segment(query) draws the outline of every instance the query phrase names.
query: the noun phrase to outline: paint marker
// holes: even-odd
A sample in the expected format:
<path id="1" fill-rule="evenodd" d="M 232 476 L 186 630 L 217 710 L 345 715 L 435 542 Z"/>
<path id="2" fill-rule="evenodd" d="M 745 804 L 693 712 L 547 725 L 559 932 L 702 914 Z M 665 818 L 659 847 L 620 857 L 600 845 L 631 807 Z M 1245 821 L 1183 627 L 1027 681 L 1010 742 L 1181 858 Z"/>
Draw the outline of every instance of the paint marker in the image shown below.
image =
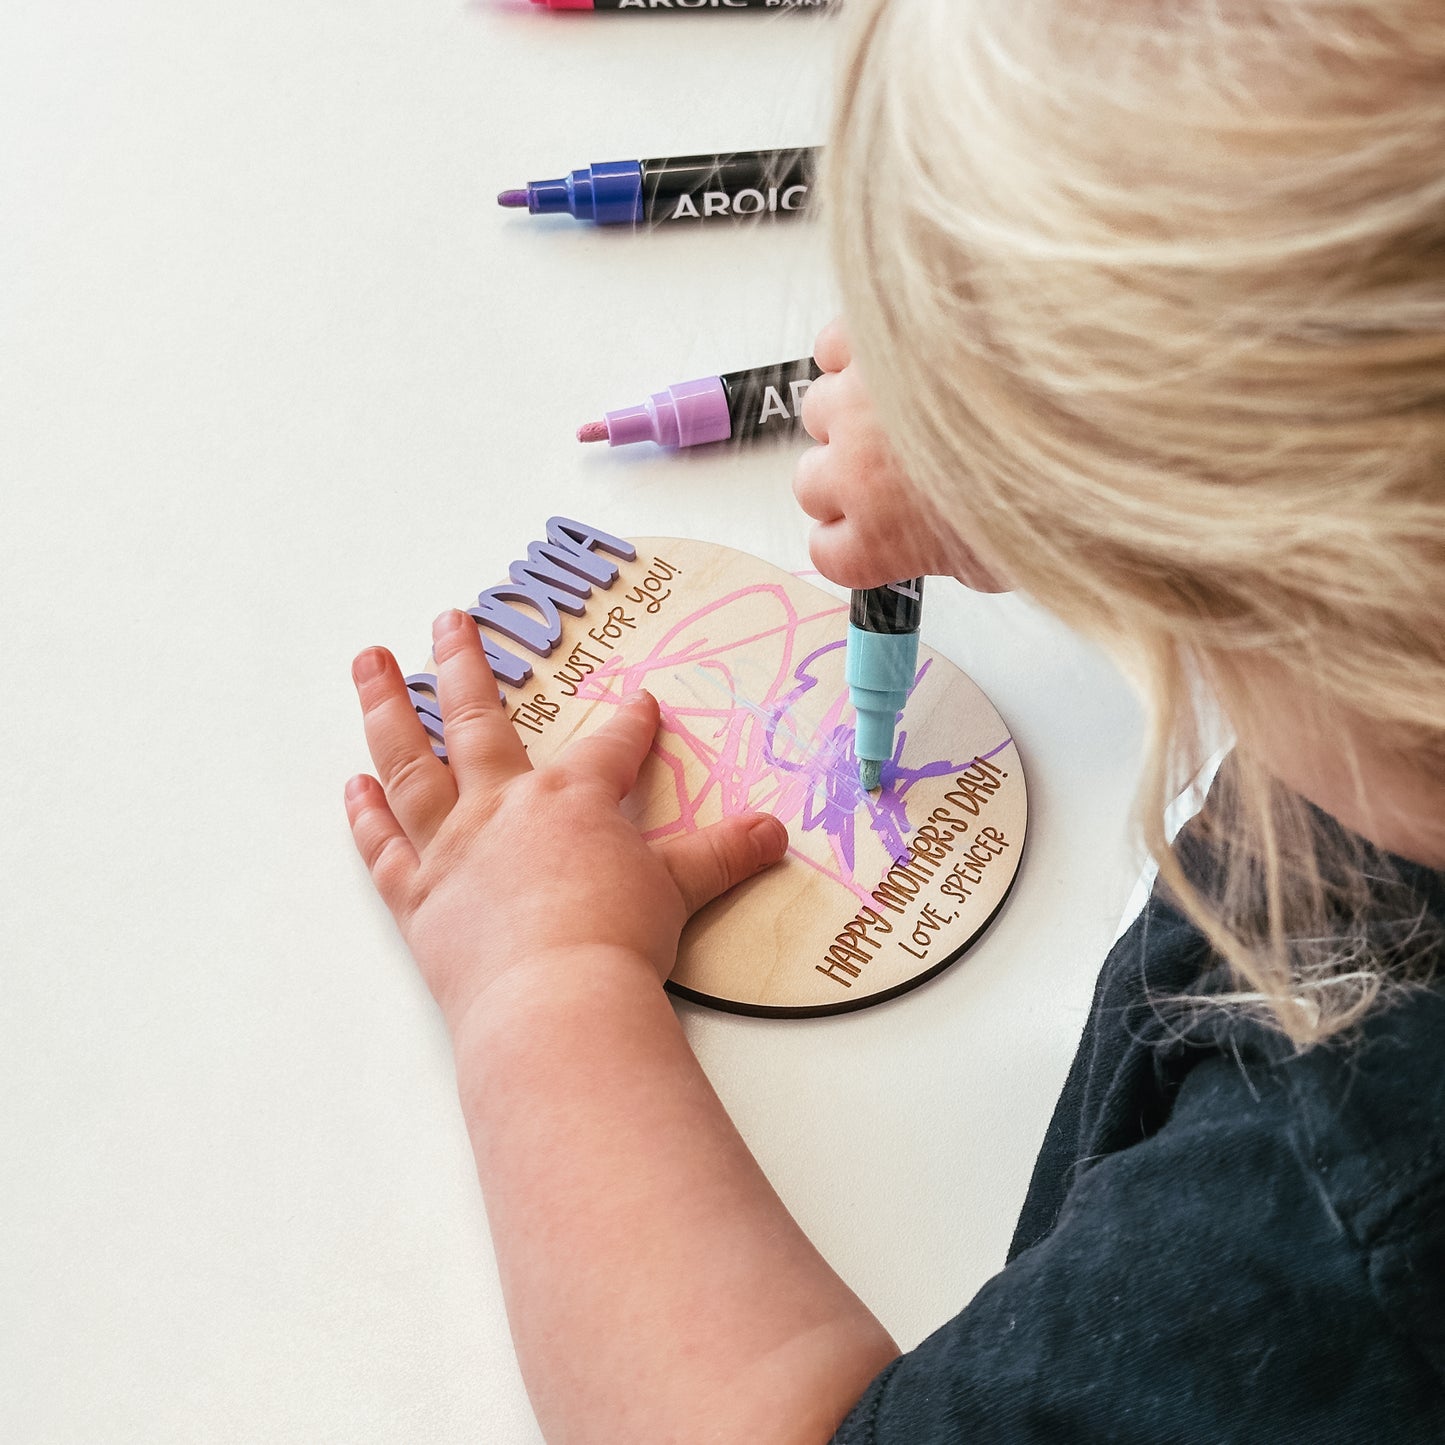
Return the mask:
<path id="1" fill-rule="evenodd" d="M 859 761 L 860 783 L 870 793 L 881 785 L 881 766 L 892 759 L 896 723 L 916 676 L 924 578 L 919 577 L 876 588 L 852 591 L 846 653 L 845 672 L 851 702 L 857 714 L 855 753 Z"/>
<path id="2" fill-rule="evenodd" d="M 525 207 L 532 215 L 565 214 L 601 225 L 634 225 L 791 215 L 803 210 L 816 176 L 818 149 L 808 148 L 595 163 L 561 178 L 531 182 L 523 188 L 502 191 L 497 198 L 500 206 L 517 209 Z"/>
<path id="3" fill-rule="evenodd" d="M 690 11 L 755 9 L 781 11 L 825 10 L 831 0 L 533 0 L 534 4 L 545 5 L 549 10 L 657 12 L 669 13 Z"/>
<path id="4" fill-rule="evenodd" d="M 577 431 L 578 440 L 585 443 L 605 441 L 613 447 L 648 441 L 671 449 L 724 441 L 747 442 L 790 434 L 800 429 L 800 404 L 810 385 L 822 373 L 811 357 L 798 360 L 674 384 L 638 405 L 606 413 L 603 421 L 588 423 Z"/>

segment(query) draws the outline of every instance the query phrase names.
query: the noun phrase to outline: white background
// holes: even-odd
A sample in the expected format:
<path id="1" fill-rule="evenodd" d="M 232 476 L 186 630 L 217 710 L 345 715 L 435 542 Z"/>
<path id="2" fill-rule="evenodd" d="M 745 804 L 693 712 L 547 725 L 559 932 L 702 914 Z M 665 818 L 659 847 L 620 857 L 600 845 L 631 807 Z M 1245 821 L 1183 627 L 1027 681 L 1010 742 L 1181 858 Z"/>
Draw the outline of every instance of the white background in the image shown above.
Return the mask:
<path id="1" fill-rule="evenodd" d="M 495 581 L 554 511 L 625 533 L 702 536 L 802 569 L 807 531 L 788 494 L 792 450 L 677 456 L 578 448 L 574 426 L 672 380 L 801 355 L 831 311 L 826 242 L 816 223 L 641 237 L 499 211 L 495 191 L 594 160 L 811 142 L 823 136 L 831 24 L 808 16 L 567 17 L 500 0 L 129 0 L 0 6 L 0 449 L 3 666 L 0 1057 L 0 1438 L 17 1441 L 533 1442 L 439 1020 L 350 848 L 340 789 L 366 762 L 347 670 L 352 654 L 375 641 L 420 664 L 433 615 Z M 706 1068 L 785 1200 L 828 1257 L 907 1347 L 958 1310 L 999 1264 L 1133 869 L 1124 826 L 1140 734 L 1133 700 L 1102 660 L 1021 599 L 984 599 L 935 583 L 924 638 L 974 675 L 1012 726 L 1030 775 L 1031 838 L 1014 895 L 994 928 L 964 961 L 912 996 L 849 1018 L 783 1024 L 680 1009 Z"/>

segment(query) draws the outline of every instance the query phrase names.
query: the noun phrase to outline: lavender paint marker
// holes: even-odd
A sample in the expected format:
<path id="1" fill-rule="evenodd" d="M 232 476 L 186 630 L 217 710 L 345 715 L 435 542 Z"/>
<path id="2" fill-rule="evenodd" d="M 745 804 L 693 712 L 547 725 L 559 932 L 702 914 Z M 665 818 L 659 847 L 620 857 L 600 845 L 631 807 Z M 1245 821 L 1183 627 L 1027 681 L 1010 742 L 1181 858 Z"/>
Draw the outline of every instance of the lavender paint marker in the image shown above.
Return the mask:
<path id="1" fill-rule="evenodd" d="M 564 214 L 600 225 L 664 225 L 668 223 L 792 215 L 804 209 L 815 178 L 818 152 L 815 148 L 794 149 L 594 163 L 560 178 L 530 182 L 526 187 L 500 191 L 497 204 L 510 209 L 526 208 L 531 215 Z"/>
<path id="2" fill-rule="evenodd" d="M 672 449 L 726 441 L 739 443 L 795 433 L 801 425 L 800 412 L 803 395 L 821 372 L 811 357 L 799 360 L 674 384 L 638 405 L 606 413 L 604 420 L 585 424 L 577 433 L 579 442 L 605 442 L 614 447 L 649 441 Z"/>

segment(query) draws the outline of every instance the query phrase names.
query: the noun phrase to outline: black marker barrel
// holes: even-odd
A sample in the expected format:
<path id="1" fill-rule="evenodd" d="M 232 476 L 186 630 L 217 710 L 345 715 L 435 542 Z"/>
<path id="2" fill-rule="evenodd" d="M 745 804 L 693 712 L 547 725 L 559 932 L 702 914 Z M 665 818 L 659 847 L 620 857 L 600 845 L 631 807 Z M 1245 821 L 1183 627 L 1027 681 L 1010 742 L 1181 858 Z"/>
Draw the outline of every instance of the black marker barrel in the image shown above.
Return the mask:
<path id="1" fill-rule="evenodd" d="M 643 221 L 653 223 L 792 215 L 805 208 L 816 177 L 818 149 L 808 148 L 652 159 L 641 161 Z"/>
<path id="2" fill-rule="evenodd" d="M 850 602 L 850 625 L 868 633 L 893 635 L 919 632 L 924 578 L 919 577 L 875 588 L 853 590 Z"/>
<path id="3" fill-rule="evenodd" d="M 726 393 L 732 442 L 747 442 L 794 433 L 800 424 L 799 413 L 803 396 L 810 385 L 822 373 L 811 357 L 796 361 L 724 374 L 719 378 Z"/>

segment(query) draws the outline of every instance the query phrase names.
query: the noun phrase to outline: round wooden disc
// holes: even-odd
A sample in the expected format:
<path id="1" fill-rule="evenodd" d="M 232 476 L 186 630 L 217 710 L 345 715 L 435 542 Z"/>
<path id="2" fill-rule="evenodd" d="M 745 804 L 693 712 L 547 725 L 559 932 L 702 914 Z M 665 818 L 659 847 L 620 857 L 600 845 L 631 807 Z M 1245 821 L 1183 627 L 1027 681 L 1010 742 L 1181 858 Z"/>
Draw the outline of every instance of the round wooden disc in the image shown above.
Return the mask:
<path id="1" fill-rule="evenodd" d="M 717 1008 L 758 1015 L 816 1015 L 852 1010 L 895 996 L 943 970 L 980 935 L 1001 906 L 1016 874 L 1026 834 L 1025 776 L 1008 728 L 978 687 L 949 661 L 922 647 L 918 674 L 879 793 L 869 795 L 859 786 L 844 668 L 847 604 L 752 555 L 706 542 L 642 537 L 611 588 L 595 590 L 582 617 L 564 616 L 563 638 L 525 686 L 508 692 L 508 704 L 534 762 L 545 761 L 600 722 L 627 692 L 646 687 L 659 700 L 664 726 L 625 807 L 650 839 L 666 839 L 746 808 L 772 812 L 788 826 L 791 844 L 785 861 L 703 909 L 688 925 L 669 987 L 679 995 Z"/>

